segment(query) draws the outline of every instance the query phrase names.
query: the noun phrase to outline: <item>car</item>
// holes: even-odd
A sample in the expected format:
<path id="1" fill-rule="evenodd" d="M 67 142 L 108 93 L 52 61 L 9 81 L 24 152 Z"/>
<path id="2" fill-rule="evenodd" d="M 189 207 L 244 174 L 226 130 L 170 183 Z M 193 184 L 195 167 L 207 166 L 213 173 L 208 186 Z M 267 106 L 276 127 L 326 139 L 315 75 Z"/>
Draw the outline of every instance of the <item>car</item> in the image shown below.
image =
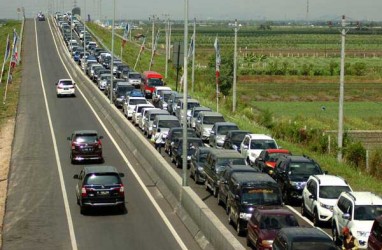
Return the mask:
<path id="1" fill-rule="evenodd" d="M 76 195 L 77 203 L 80 207 L 81 214 L 86 214 L 88 209 L 96 207 L 107 207 L 111 206 L 116 207 L 123 213 L 125 212 L 125 199 L 124 186 L 121 179 L 125 174 L 118 172 L 116 168 L 112 166 L 85 166 L 80 173 L 73 176 L 73 178 L 78 180 L 76 187 Z"/>
<path id="2" fill-rule="evenodd" d="M 102 163 L 104 161 L 103 157 L 102 148 L 102 142 L 103 136 L 98 135 L 97 131 L 93 130 L 75 130 L 70 137 L 67 137 L 71 144 L 71 150 L 70 157 L 72 164 L 83 161 L 89 160 L 93 160 L 98 161 Z"/>
<path id="3" fill-rule="evenodd" d="M 168 103 L 167 103 L 170 96 L 173 91 L 163 91 L 161 93 L 160 92 L 159 101 L 155 103 L 156 107 L 164 110 L 167 110 Z"/>
<path id="4" fill-rule="evenodd" d="M 116 77 L 119 78 L 125 78 L 123 77 L 122 76 L 122 71 L 125 70 L 129 71 L 130 70 L 128 65 L 124 64 L 119 64 L 117 67 L 116 73 Z"/>
<path id="5" fill-rule="evenodd" d="M 228 164 L 230 165 L 227 165 L 224 171 L 221 176 L 219 183 L 218 196 L 217 194 L 218 205 L 223 205 L 227 210 L 227 200 L 229 191 L 229 187 L 228 184 L 230 179 L 232 175 L 233 174 L 238 172 L 243 173 L 260 172 L 259 170 L 250 166 L 243 164 L 245 165 L 234 165 Z"/>
<path id="6" fill-rule="evenodd" d="M 276 142 L 271 136 L 263 134 L 249 134 L 244 136 L 244 138 L 240 146 L 241 154 L 246 158 L 247 162 L 249 165 L 253 165 L 255 161 L 256 158 L 258 157 L 262 150 L 267 149 L 275 149 L 279 148 Z"/>
<path id="7" fill-rule="evenodd" d="M 213 126 L 210 132 L 209 141 L 209 145 L 212 147 L 218 148 L 222 148 L 225 138 L 227 134 L 230 130 L 237 130 L 239 129 L 237 125 L 235 123 L 229 122 L 216 122 Z"/>
<path id="8" fill-rule="evenodd" d="M 175 108 L 178 100 L 184 97 L 182 93 L 178 93 L 177 91 L 173 91 L 170 96 L 168 100 L 168 104 L 167 109 L 169 113 L 175 115 Z"/>
<path id="9" fill-rule="evenodd" d="M 99 75 L 99 77 L 97 77 L 97 84 L 98 88 L 102 91 L 104 91 L 107 85 L 107 82 L 110 81 L 111 81 L 112 77 L 110 73 L 107 73 Z"/>
<path id="10" fill-rule="evenodd" d="M 157 110 L 150 110 L 144 115 L 146 116 L 141 118 L 145 119 L 144 127 L 143 132 L 144 130 L 144 134 L 149 140 L 151 138 L 153 130 L 153 128 L 152 126 L 156 116 L 165 115 L 169 115 L 168 111 L 163 110 L 159 109 L 155 109 Z"/>
<path id="11" fill-rule="evenodd" d="M 175 116 L 171 115 L 160 115 L 155 118 L 152 125 L 153 129 L 152 134 L 155 135 L 159 130 L 161 134 L 162 132 L 162 138 L 165 140 L 167 136 L 170 129 L 176 127 L 180 127 L 180 125 L 179 121 Z"/>
<path id="12" fill-rule="evenodd" d="M 121 108 L 125 107 L 126 109 L 126 114 L 125 112 L 126 116 L 128 112 L 127 108 L 127 105 L 125 105 L 126 101 L 126 98 L 129 92 L 135 89 L 136 88 L 132 85 L 126 82 L 118 82 L 116 86 L 113 92 L 114 92 L 112 97 L 113 101 L 113 102 L 117 108 Z M 137 104 L 140 103 L 145 103 L 142 101 L 143 102 L 136 101 L 138 102 L 133 102 Z"/>
<path id="13" fill-rule="evenodd" d="M 207 158 L 209 152 L 214 149 L 208 147 L 200 147 L 196 149 L 194 153 L 191 157 L 190 168 L 190 177 L 194 180 L 196 184 L 204 184 L 205 180 L 205 175 L 204 168 Z"/>
<path id="14" fill-rule="evenodd" d="M 128 71 L 125 77 L 126 77 L 127 81 L 137 87 L 139 87 L 141 83 L 141 74 L 137 72 L 132 71 Z M 125 75 L 124 73 L 123 76 Z"/>
<path id="15" fill-rule="evenodd" d="M 199 106 L 192 108 L 191 111 L 190 119 L 187 120 L 188 124 L 188 127 L 195 129 L 195 127 L 197 116 L 201 111 L 213 111 L 210 108 L 202 106 Z"/>
<path id="16" fill-rule="evenodd" d="M 251 133 L 249 131 L 241 130 L 229 130 L 224 140 L 224 142 L 222 148 L 227 149 L 235 150 L 239 152 L 241 152 L 240 147 L 241 143 L 246 135 Z"/>
<path id="17" fill-rule="evenodd" d="M 272 244 L 272 250 L 304 250 L 308 249 L 333 250 L 338 250 L 337 246 L 333 242 L 331 238 L 325 232 L 320 229 L 316 228 L 300 227 L 290 227 L 286 228 L 282 228 L 277 234 Z"/>
<path id="18" fill-rule="evenodd" d="M 56 93 L 57 97 L 64 96 L 75 96 L 75 82 L 71 79 L 61 79 L 56 82 Z"/>
<path id="19" fill-rule="evenodd" d="M 343 192 L 352 191 L 351 187 L 348 184 L 344 179 L 338 176 L 332 175 L 313 175 L 309 177 L 306 185 L 303 190 L 302 194 L 302 198 L 301 213 L 304 217 L 309 215 L 313 220 L 314 226 L 320 226 L 321 224 L 331 222 L 332 217 L 333 213 L 333 207 L 337 202 L 339 195 Z"/>
<path id="20" fill-rule="evenodd" d="M 219 186 L 222 174 L 228 165 L 245 165 L 245 159 L 236 151 L 220 149 L 215 150 L 210 152 L 207 157 L 207 161 L 204 168 L 206 179 L 205 185 L 207 190 L 211 191 L 214 197 L 217 197 L 219 190 Z"/>
<path id="21" fill-rule="evenodd" d="M 378 216 L 374 221 L 373 224 L 368 240 L 368 250 L 381 250 L 382 248 L 382 216 Z"/>
<path id="22" fill-rule="evenodd" d="M 305 155 L 301 156 L 297 155 L 287 155 L 279 158 L 277 162 L 272 176 L 278 183 L 283 193 L 283 199 L 286 204 L 288 204 L 300 202 L 301 206 L 302 198 L 302 192 L 305 186 L 308 179 L 311 175 L 327 174 L 327 172 L 322 170 L 319 164 L 311 158 Z"/>
<path id="23" fill-rule="evenodd" d="M 177 116 L 182 125 L 184 117 L 186 116 L 186 124 L 188 119 L 189 120 L 191 116 L 191 111 L 193 107 L 197 107 L 201 105 L 200 104 L 198 100 L 194 99 L 187 99 L 187 104 L 186 113 L 184 113 L 184 105 L 185 107 L 184 99 L 182 98 L 178 100 L 175 110 L 175 116 Z"/>
<path id="24" fill-rule="evenodd" d="M 152 102 L 154 106 L 157 106 L 158 101 L 159 103 L 160 97 L 161 92 L 166 91 L 172 91 L 170 87 L 164 86 L 157 86 L 156 88 L 155 86 L 152 94 Z"/>
<path id="25" fill-rule="evenodd" d="M 382 215 L 382 198 L 371 192 L 352 191 L 354 192 L 342 192 L 336 204 L 333 209 L 332 224 L 332 234 L 333 240 L 339 245 L 341 242 L 340 233 L 344 227 L 348 227 L 352 235 L 358 239 L 359 243 L 359 249 L 366 249 L 368 245 L 368 240 L 373 223 L 376 218 Z"/>
<path id="26" fill-rule="evenodd" d="M 146 122 L 147 120 L 146 115 L 149 111 L 154 109 L 157 110 L 161 110 L 154 107 L 148 107 L 146 108 L 142 108 L 141 113 L 141 115 L 138 122 L 138 127 L 143 131 L 145 130 Z"/>
<path id="27" fill-rule="evenodd" d="M 274 169 L 277 161 L 278 157 L 286 155 L 291 155 L 290 151 L 286 149 L 268 149 L 261 151 L 260 155 L 255 159 L 254 166 L 260 169 L 261 171 L 269 174 L 272 175 Z"/>
<path id="28" fill-rule="evenodd" d="M 129 120 L 132 119 L 133 112 L 135 108 L 136 105 L 141 104 L 149 104 L 145 97 L 135 97 L 127 96 L 124 101 L 123 104 L 123 112 L 124 114 Z"/>
<path id="29" fill-rule="evenodd" d="M 299 224 L 293 213 L 289 210 L 285 208 L 281 207 L 259 206 L 260 207 L 255 207 L 251 217 L 248 222 L 247 227 L 247 234 L 246 238 L 247 246 L 260 250 L 268 249 L 272 249 L 272 244 L 278 232 L 281 228 L 292 227 L 298 227 Z"/>
<path id="30" fill-rule="evenodd" d="M 175 164 L 177 168 L 181 168 L 183 163 L 183 138 L 179 138 L 173 146 L 172 148 L 171 161 Z M 196 137 L 189 137 L 191 138 L 187 138 L 187 156 L 186 162 L 187 160 L 187 166 L 189 166 L 191 159 L 191 157 L 194 153 L 197 148 L 200 147 L 204 146 L 204 145 L 201 139 Z"/>
<path id="31" fill-rule="evenodd" d="M 158 86 L 164 86 L 165 84 L 163 81 L 163 76 L 160 74 L 154 71 L 144 71 L 142 75 L 141 88 L 142 92 L 145 93 L 145 97 L 148 99 L 151 99 L 154 91 L 154 88 Z"/>
<path id="32" fill-rule="evenodd" d="M 134 109 L 132 113 L 132 123 L 136 126 L 138 126 L 139 122 L 140 119 L 142 114 L 141 112 L 143 108 L 154 108 L 154 106 L 150 103 L 146 103 L 148 104 L 137 104 Z"/>
<path id="33" fill-rule="evenodd" d="M 228 214 L 228 218 L 229 224 L 234 225 L 238 236 L 243 235 L 247 229 L 248 221 L 251 217 L 254 209 L 259 206 L 282 206 L 283 204 L 281 191 L 276 182 L 267 174 L 259 172 L 236 172 L 238 173 L 233 173 L 228 181 L 228 185 L 229 189 L 228 192 L 226 209 Z"/>
<path id="34" fill-rule="evenodd" d="M 198 115 L 196 121 L 195 129 L 197 136 L 201 138 L 204 142 L 209 140 L 210 132 L 213 126 L 216 122 L 225 122 L 225 120 L 222 114 L 217 112 L 205 111 L 201 111 Z"/>
<path id="35" fill-rule="evenodd" d="M 45 15 L 41 12 L 40 11 L 37 15 L 37 20 L 40 21 L 45 21 L 46 20 Z"/>
<path id="36" fill-rule="evenodd" d="M 183 137 L 183 128 L 181 127 L 175 127 L 170 129 L 165 140 L 165 143 L 164 148 L 166 153 L 171 157 L 172 153 L 172 148 L 178 139 Z M 196 137 L 195 131 L 191 129 L 187 129 L 186 133 L 187 133 L 186 137 Z"/>

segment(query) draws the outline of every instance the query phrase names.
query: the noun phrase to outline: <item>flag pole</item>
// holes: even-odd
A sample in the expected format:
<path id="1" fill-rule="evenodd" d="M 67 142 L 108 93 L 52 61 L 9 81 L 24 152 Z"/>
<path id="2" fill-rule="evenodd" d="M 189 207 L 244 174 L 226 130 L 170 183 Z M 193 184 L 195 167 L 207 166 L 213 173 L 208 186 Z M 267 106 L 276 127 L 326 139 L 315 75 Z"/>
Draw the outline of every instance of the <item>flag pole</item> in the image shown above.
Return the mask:
<path id="1" fill-rule="evenodd" d="M 9 54 L 8 49 L 9 51 L 9 35 L 8 33 L 6 45 L 4 58 L 3 62 L 2 67 L 0 78 L 0 84 L 1 86 L 3 74 L 4 72 L 5 64 L 7 60 L 9 55 L 7 54 Z"/>
<path id="2" fill-rule="evenodd" d="M 4 95 L 3 100 L 3 104 L 7 103 L 6 102 L 7 94 L 8 83 L 9 84 L 10 73 L 12 70 L 12 66 L 11 66 L 13 58 L 13 54 L 11 57 L 11 59 L 9 63 L 9 68 L 8 72 L 7 79 L 5 87 Z"/>
<path id="3" fill-rule="evenodd" d="M 144 49 L 144 45 L 145 45 L 146 38 L 144 38 L 142 44 L 138 55 L 134 66 L 134 71 L 136 68 L 137 64 Z"/>

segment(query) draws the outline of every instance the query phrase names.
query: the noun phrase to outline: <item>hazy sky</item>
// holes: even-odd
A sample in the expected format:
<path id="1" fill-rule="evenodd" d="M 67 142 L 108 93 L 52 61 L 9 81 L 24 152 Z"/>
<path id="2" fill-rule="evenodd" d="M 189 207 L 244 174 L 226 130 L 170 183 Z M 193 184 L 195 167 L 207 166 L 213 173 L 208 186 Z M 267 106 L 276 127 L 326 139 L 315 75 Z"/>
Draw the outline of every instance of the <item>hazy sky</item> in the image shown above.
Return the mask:
<path id="1" fill-rule="evenodd" d="M 339 19 L 344 14 L 352 20 L 372 20 L 377 21 L 382 20 L 382 0 L 188 0 L 189 4 L 189 15 L 190 19 L 194 18 L 201 19 L 231 19 L 289 20 L 296 19 L 305 20 L 307 16 L 309 20 L 318 20 Z M 27 17 L 34 17 L 39 10 L 46 12 L 50 8 L 54 10 L 70 10 L 76 1 L 77 6 L 84 8 L 86 1 L 86 12 L 91 15 L 92 19 L 98 19 L 99 16 L 111 18 L 113 8 L 112 6 L 113 0 L 6 0 L 0 0 L 0 18 L 18 18 L 17 7 L 24 7 Z M 129 19 L 147 19 L 151 15 L 156 15 L 162 19 L 165 13 L 170 15 L 172 19 L 183 19 L 184 13 L 184 4 L 185 0 L 115 0 L 116 4 L 116 18 Z M 306 9 L 309 1 L 309 11 Z M 99 10 L 101 5 L 101 13 Z"/>

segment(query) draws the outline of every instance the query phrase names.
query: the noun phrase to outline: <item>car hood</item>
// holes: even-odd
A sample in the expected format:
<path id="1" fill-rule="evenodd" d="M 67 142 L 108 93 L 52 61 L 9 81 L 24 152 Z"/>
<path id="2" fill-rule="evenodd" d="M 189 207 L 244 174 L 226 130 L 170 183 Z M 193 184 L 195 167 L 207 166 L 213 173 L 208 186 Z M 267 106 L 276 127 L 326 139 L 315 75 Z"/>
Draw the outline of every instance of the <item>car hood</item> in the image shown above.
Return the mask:
<path id="1" fill-rule="evenodd" d="M 320 198 L 319 201 L 324 204 L 327 205 L 333 206 L 336 205 L 336 204 L 338 200 L 339 199 L 328 199 Z"/>
<path id="2" fill-rule="evenodd" d="M 280 229 L 261 229 L 260 232 L 260 238 L 264 240 L 273 240 L 277 237 L 276 236 Z"/>

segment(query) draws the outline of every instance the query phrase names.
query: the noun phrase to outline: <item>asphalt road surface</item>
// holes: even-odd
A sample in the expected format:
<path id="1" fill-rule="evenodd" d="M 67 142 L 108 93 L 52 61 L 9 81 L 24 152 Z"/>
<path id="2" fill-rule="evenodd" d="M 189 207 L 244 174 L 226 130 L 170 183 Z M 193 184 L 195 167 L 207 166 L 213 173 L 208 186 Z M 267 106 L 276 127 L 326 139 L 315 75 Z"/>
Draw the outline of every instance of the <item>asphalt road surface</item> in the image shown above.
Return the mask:
<path id="1" fill-rule="evenodd" d="M 24 34 L 23 74 L 13 150 L 12 154 L 8 197 L 3 232 L 3 249 L 157 249 L 201 249 L 144 172 L 140 168 L 131 153 L 125 147 L 120 146 L 122 152 L 137 169 L 142 181 L 172 225 L 170 228 L 164 221 L 142 187 L 132 173 L 110 137 L 91 110 L 82 95 L 78 92 L 75 98 L 56 98 L 55 83 L 59 78 L 70 78 L 59 58 L 48 22 L 37 22 L 27 19 Z M 124 180 L 127 212 L 123 215 L 111 209 L 98 209 L 86 216 L 80 214 L 75 195 L 75 182 L 73 175 L 79 173 L 82 165 L 71 165 L 69 157 L 70 145 L 66 138 L 76 129 L 94 129 L 104 136 L 103 147 L 105 158 L 105 165 L 112 165 L 125 174 Z M 103 121 L 111 136 L 116 135 L 107 121 Z M 44 90 L 47 96 L 45 104 Z M 36 41 L 36 35 L 38 39 L 38 47 Z M 39 65 L 41 69 L 40 77 Z"/>

